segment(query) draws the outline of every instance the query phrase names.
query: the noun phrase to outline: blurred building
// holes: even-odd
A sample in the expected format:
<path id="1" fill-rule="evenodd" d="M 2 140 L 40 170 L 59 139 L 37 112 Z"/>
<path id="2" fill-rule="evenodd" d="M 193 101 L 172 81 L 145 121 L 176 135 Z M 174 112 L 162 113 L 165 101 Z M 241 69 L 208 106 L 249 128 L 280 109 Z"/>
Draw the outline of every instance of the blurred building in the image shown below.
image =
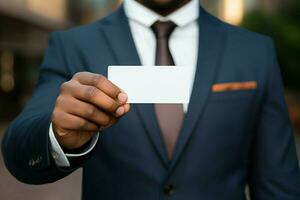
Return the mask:
<path id="1" fill-rule="evenodd" d="M 88 23 L 102 17 L 106 15 L 113 10 L 115 10 L 119 5 L 122 1 L 123 0 L 72 0 L 72 3 L 69 4 L 70 8 L 69 7 L 70 14 L 70 18 L 75 22 L 78 24 L 83 24 Z"/>
<path id="2" fill-rule="evenodd" d="M 202 0 L 202 1 L 206 8 L 219 17 L 224 20 L 230 23 L 235 25 L 239 25 L 242 22 L 243 18 L 247 12 L 249 12 L 254 9 L 258 9 L 263 10 L 264 13 L 269 14 L 276 14 L 283 6 L 291 1 L 292 0 Z"/>
<path id="3" fill-rule="evenodd" d="M 48 33 L 54 30 L 71 26 L 67 11 L 68 3 L 66 0 L 54 0 L 50 1 L 38 0 L 0 0 L 0 86 L 0 120 L 9 119 L 14 116 L 19 112 L 27 98 L 31 94 L 33 86 L 36 82 L 38 72 L 37 67 L 40 63 L 47 43 Z"/>
<path id="4" fill-rule="evenodd" d="M 114 0 L 53 0 L 49 1 L 41 0 L 0 0 L 0 91 L 0 121 L 10 121 L 21 109 L 30 96 L 33 88 L 37 80 L 38 74 L 38 67 L 40 64 L 47 45 L 48 37 L 49 33 L 55 30 L 59 30 L 68 28 L 89 22 L 101 17 L 114 9 L 122 1 Z"/>

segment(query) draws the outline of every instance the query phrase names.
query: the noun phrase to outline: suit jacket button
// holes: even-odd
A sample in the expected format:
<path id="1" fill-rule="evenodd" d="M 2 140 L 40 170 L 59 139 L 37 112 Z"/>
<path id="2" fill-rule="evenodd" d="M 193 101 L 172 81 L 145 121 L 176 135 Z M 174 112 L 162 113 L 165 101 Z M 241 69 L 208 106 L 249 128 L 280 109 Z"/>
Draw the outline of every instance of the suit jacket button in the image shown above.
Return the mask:
<path id="1" fill-rule="evenodd" d="M 169 185 L 165 185 L 164 189 L 164 193 L 166 196 L 170 196 L 174 194 L 175 190 L 175 187 L 171 184 L 167 184 Z"/>

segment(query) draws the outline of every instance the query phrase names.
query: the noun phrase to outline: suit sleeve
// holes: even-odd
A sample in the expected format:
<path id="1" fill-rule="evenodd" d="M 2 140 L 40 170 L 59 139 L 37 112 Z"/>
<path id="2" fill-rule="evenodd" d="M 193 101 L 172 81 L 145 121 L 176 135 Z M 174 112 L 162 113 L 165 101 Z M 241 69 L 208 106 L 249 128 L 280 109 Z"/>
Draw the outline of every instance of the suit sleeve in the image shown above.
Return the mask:
<path id="1" fill-rule="evenodd" d="M 69 159 L 77 159 L 90 153 L 95 147 L 99 138 L 99 133 L 95 134 L 92 138 L 91 141 L 84 145 L 78 149 L 77 148 L 75 153 L 71 153 L 65 152 L 64 151 L 58 142 L 55 136 L 52 127 L 52 123 L 49 129 L 50 147 L 51 154 L 57 166 L 62 167 L 70 167 L 70 164 Z"/>
<path id="2" fill-rule="evenodd" d="M 61 168 L 56 165 L 50 153 L 49 129 L 51 121 L 52 112 L 62 83 L 68 81 L 72 76 L 65 59 L 63 48 L 60 39 L 60 33 L 53 33 L 49 40 L 49 46 L 42 64 L 40 70 L 39 80 L 37 86 L 31 99 L 22 112 L 10 125 L 5 134 L 2 145 L 2 152 L 6 166 L 13 176 L 14 175 L 20 181 L 31 184 L 40 184 L 52 182 L 60 179 L 66 176 L 82 165 L 88 158 L 88 156 L 82 157 L 71 162 L 71 166 L 67 168 Z"/>
<path id="3" fill-rule="evenodd" d="M 268 39 L 268 54 L 267 58 L 269 59 L 266 75 L 266 79 L 265 90 L 261 110 L 259 116 L 258 127 L 256 135 L 252 157 L 252 164 L 250 168 L 249 181 L 251 200 L 300 200 L 300 182 L 299 169 L 293 133 L 284 96 L 284 93 L 279 69 L 274 48 L 273 42 Z"/>

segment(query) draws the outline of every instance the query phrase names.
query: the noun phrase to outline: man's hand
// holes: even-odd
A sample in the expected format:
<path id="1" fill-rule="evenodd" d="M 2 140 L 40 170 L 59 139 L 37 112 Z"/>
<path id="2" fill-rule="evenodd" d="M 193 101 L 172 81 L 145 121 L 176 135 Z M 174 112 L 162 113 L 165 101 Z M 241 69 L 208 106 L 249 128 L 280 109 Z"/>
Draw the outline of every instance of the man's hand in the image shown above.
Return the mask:
<path id="1" fill-rule="evenodd" d="M 118 118 L 122 116 L 129 111 L 130 107 L 127 103 L 127 95 L 105 77 L 101 75 L 87 72 L 82 72 L 75 74 L 71 80 L 62 84 L 60 95 L 58 96 L 54 110 L 52 114 L 52 120 L 53 130 L 58 141 L 65 149 L 75 149 L 81 147 L 90 140 L 92 136 L 100 130 L 111 126 L 116 123 Z"/>

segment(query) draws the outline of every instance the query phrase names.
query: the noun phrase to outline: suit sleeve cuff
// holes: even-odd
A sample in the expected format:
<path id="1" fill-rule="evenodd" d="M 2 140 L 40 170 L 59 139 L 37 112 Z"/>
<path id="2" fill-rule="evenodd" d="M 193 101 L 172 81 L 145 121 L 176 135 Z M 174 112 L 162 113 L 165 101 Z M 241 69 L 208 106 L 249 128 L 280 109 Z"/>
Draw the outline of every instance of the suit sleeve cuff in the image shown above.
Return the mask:
<path id="1" fill-rule="evenodd" d="M 82 152 L 83 153 L 70 154 L 72 153 L 65 153 L 55 137 L 52 126 L 52 122 L 50 125 L 49 131 L 49 135 L 51 147 L 50 150 L 51 150 L 51 154 L 57 166 L 62 167 L 70 167 L 70 163 L 68 157 L 72 158 L 81 157 L 86 155 L 92 151 L 96 145 L 99 137 L 99 133 L 96 134 L 92 139 L 89 146 L 85 148 Z"/>

